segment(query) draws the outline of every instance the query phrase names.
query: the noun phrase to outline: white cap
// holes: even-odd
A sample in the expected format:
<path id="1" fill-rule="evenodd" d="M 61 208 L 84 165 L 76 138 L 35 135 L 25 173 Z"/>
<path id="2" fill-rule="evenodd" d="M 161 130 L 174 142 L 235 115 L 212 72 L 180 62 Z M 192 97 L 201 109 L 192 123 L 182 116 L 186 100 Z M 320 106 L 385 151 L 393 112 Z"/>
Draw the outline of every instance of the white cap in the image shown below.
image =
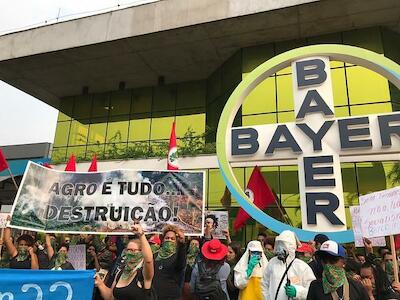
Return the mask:
<path id="1" fill-rule="evenodd" d="M 255 241 L 250 241 L 248 244 L 247 249 L 251 251 L 254 251 L 263 252 L 263 248 L 260 241 L 259 241 L 253 240 Z"/>

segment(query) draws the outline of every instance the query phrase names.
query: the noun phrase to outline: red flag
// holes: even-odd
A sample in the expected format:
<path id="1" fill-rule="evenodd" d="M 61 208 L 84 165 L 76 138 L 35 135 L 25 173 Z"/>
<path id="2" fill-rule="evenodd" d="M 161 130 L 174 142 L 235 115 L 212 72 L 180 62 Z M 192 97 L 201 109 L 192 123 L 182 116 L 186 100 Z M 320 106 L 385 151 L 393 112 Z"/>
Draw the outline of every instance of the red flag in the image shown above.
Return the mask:
<path id="1" fill-rule="evenodd" d="M 396 250 L 400 249 L 400 235 L 395 235 L 395 248 Z"/>
<path id="2" fill-rule="evenodd" d="M 271 189 L 268 184 L 263 177 L 260 171 L 259 167 L 256 166 L 253 170 L 250 178 L 245 192 L 253 202 L 255 206 L 262 210 L 269 206 L 275 202 L 275 197 Z M 244 209 L 240 208 L 234 222 L 233 226 L 235 231 L 237 231 L 244 226 L 250 216 Z"/>
<path id="3" fill-rule="evenodd" d="M 44 162 L 46 163 L 43 163 L 43 166 L 50 169 L 53 169 L 49 163 L 48 162 Z"/>
<path id="4" fill-rule="evenodd" d="M 0 172 L 5 170 L 9 168 L 7 161 L 1 149 L 0 150 Z"/>
<path id="5" fill-rule="evenodd" d="M 91 164 L 88 170 L 88 172 L 97 172 L 97 158 L 95 153 L 94 156 L 93 156 Z"/>
<path id="6" fill-rule="evenodd" d="M 167 161 L 167 169 L 170 170 L 179 170 L 178 159 L 177 146 L 175 128 L 175 122 L 173 122 L 172 127 L 169 144 L 169 149 Z"/>
<path id="7" fill-rule="evenodd" d="M 65 168 L 65 171 L 70 171 L 75 172 L 76 170 L 76 165 L 74 153 L 73 155 L 72 153 L 69 159 Z"/>

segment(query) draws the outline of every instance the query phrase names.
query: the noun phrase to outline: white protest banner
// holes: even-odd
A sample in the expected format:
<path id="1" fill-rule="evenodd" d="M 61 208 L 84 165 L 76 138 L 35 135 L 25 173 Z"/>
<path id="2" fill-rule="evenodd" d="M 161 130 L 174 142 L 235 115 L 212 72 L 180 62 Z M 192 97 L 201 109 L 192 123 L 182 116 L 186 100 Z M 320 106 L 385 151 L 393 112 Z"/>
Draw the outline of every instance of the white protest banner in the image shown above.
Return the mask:
<path id="1" fill-rule="evenodd" d="M 225 234 L 224 236 L 223 231 L 228 231 L 229 229 L 229 223 L 228 212 L 226 211 L 207 211 L 206 213 L 205 222 L 207 226 L 207 222 L 212 222 L 213 229 L 212 234 L 213 238 L 222 239 L 226 239 Z"/>
<path id="2" fill-rule="evenodd" d="M 360 205 L 361 227 L 363 235 L 368 238 L 394 235 L 400 233 L 400 187 L 372 193 L 364 196 L 360 196 Z"/>
<path id="3" fill-rule="evenodd" d="M 75 270 L 86 270 L 86 245 L 84 244 L 80 244 L 76 245 L 71 245 L 69 246 L 68 255 L 68 260 L 73 266 Z"/>
<path id="4" fill-rule="evenodd" d="M 355 242 L 355 247 L 364 247 L 362 230 L 361 227 L 360 206 L 350 206 L 349 208 L 351 216 Z M 370 239 L 372 243 L 373 246 L 386 246 L 386 241 L 384 237 L 375 237 L 377 238 L 372 238 Z"/>

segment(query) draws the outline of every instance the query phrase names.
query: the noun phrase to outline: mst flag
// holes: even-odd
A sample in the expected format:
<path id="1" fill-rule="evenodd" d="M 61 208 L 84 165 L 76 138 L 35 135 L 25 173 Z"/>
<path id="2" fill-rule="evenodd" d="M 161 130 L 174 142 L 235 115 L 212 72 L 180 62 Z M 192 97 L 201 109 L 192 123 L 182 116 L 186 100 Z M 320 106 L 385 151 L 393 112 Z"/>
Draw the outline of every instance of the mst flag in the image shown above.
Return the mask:
<path id="1" fill-rule="evenodd" d="M 253 170 L 250 178 L 245 192 L 248 196 L 258 208 L 262 210 L 274 203 L 275 197 L 271 189 L 267 183 L 264 179 L 260 171 L 259 167 L 256 166 Z M 234 230 L 237 231 L 244 226 L 250 216 L 247 212 L 240 208 L 234 222 Z"/>
<path id="2" fill-rule="evenodd" d="M 177 147 L 176 138 L 175 128 L 176 124 L 177 123 L 173 122 L 172 127 L 169 144 L 169 149 L 167 161 L 167 170 L 179 170 L 178 159 Z"/>
<path id="3" fill-rule="evenodd" d="M 1 149 L 0 150 L 0 172 L 5 170 L 9 168 L 8 164 L 4 155 Z"/>

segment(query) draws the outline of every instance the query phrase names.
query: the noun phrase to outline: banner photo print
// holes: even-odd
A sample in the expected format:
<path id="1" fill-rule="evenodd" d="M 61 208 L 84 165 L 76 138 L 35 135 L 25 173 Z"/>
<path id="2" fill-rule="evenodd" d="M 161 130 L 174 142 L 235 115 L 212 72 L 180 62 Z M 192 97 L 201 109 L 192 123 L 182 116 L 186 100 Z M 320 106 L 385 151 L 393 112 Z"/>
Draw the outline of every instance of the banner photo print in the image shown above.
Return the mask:
<path id="1" fill-rule="evenodd" d="M 13 206 L 10 227 L 22 229 L 56 233 L 129 234 L 131 226 L 139 221 L 146 233 L 159 233 L 166 224 L 173 224 L 179 226 L 187 235 L 198 236 L 202 235 L 204 220 L 204 201 L 205 177 L 202 171 L 191 172 L 185 171 L 154 171 L 120 170 L 92 173 L 64 172 L 46 168 L 33 162 L 29 162 Z"/>

